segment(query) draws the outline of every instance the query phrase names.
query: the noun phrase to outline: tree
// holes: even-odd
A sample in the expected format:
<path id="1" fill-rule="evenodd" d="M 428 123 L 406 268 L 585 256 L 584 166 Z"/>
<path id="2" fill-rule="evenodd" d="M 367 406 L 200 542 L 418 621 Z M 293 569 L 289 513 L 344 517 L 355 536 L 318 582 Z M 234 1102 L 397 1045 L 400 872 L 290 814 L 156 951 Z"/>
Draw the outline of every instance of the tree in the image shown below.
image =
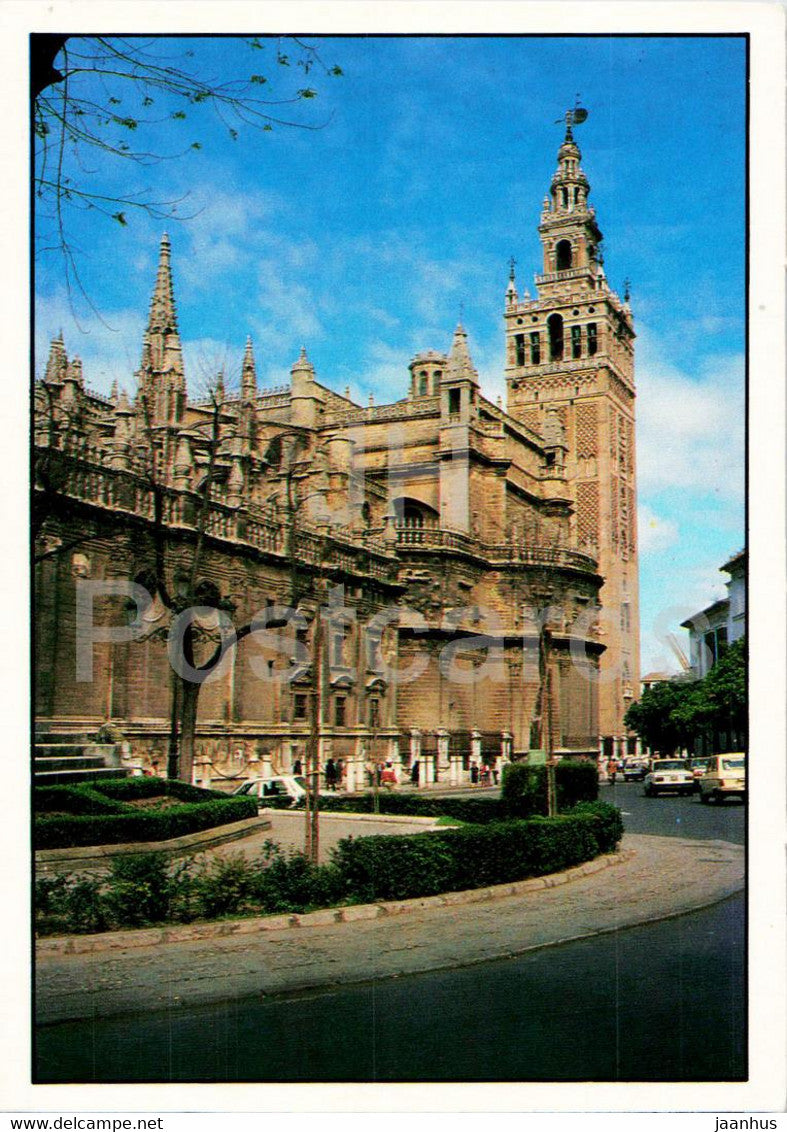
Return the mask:
<path id="1" fill-rule="evenodd" d="M 746 648 L 744 639 L 739 639 L 727 649 L 707 675 L 700 681 L 665 681 L 646 689 L 640 701 L 631 705 L 624 720 L 643 740 L 648 746 L 665 754 L 670 754 L 680 747 L 693 748 L 701 737 L 714 747 L 718 747 L 721 734 L 745 737 L 747 719 Z"/>
<path id="2" fill-rule="evenodd" d="M 77 265 L 77 248 L 71 226 L 74 211 L 89 210 L 125 227 L 135 211 L 159 218 L 178 217 L 182 199 L 153 200 L 148 187 L 134 188 L 130 174 L 133 167 L 147 167 L 198 153 L 205 146 L 206 112 L 212 113 L 230 144 L 237 142 L 245 128 L 264 133 L 283 126 L 309 130 L 320 129 L 327 123 L 300 116 L 299 105 L 316 99 L 319 91 L 309 83 L 315 71 L 328 79 L 342 74 L 340 66 L 324 64 L 316 48 L 294 37 L 246 38 L 229 41 L 237 48 L 229 79 L 206 78 L 196 50 L 185 46 L 173 57 L 170 50 L 177 41 L 161 37 L 117 37 L 35 34 L 31 36 L 31 109 L 34 133 L 34 186 L 37 220 L 37 253 L 55 252 L 62 256 L 69 295 L 75 285 L 86 299 Z"/>
<path id="3" fill-rule="evenodd" d="M 694 692 L 695 684 L 686 682 L 664 681 L 646 688 L 640 700 L 631 704 L 626 713 L 624 720 L 626 726 L 634 730 L 650 749 L 664 755 L 670 755 L 684 745 L 691 734 L 691 726 L 682 713 Z"/>

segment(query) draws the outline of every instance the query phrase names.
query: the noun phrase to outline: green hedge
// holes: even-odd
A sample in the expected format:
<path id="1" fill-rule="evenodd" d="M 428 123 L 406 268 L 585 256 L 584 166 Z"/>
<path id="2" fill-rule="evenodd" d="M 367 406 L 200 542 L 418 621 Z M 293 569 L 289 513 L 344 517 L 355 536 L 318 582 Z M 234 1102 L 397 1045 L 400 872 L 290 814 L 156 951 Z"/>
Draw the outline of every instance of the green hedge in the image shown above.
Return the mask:
<path id="1" fill-rule="evenodd" d="M 547 768 L 543 766 L 529 766 L 524 763 L 511 763 L 504 766 L 501 795 L 504 810 L 512 817 L 526 817 L 547 813 Z M 561 760 L 554 769 L 557 794 L 557 807 L 559 811 L 569 810 L 578 804 L 597 801 L 598 795 L 598 769 L 591 760 Z"/>
<path id="2" fill-rule="evenodd" d="M 254 860 L 241 854 L 185 859 L 173 865 L 160 853 L 138 854 L 112 860 L 110 878 L 45 876 L 36 883 L 36 927 L 39 934 L 91 932 L 163 922 L 186 922 L 217 917 L 303 911 L 342 904 L 406 898 L 510 882 L 561 870 L 614 849 L 622 834 L 620 811 L 605 803 L 589 803 L 555 819 L 538 818 L 472 826 L 407 836 L 347 838 L 339 844 L 330 864 L 315 866 L 299 853 L 286 854 L 270 840 Z"/>
<path id="3" fill-rule="evenodd" d="M 434 797 L 428 792 L 389 792 L 383 789 L 378 794 L 379 812 L 385 814 L 424 816 L 446 816 L 474 824 L 487 824 L 491 822 L 547 814 L 547 791 L 546 768 L 542 766 L 530 767 L 523 763 L 511 763 L 504 768 L 501 800 L 483 796 L 478 798 Z M 558 811 L 566 811 L 581 803 L 591 803 L 598 799 L 598 772 L 595 764 L 589 760 L 575 761 L 563 760 L 555 767 Z M 345 795 L 327 792 L 320 795 L 319 808 L 326 812 L 374 813 L 374 795 L 370 792 Z M 266 807 L 292 809 L 290 799 L 271 799 L 265 801 Z"/>
<path id="4" fill-rule="evenodd" d="M 78 785 L 49 785 L 35 788 L 33 794 L 33 806 L 36 813 L 41 814 L 57 811 L 71 815 L 123 813 L 127 811 L 128 807 L 96 790 L 92 789 L 86 784 Z"/>
<path id="5" fill-rule="evenodd" d="M 51 809 L 53 800 L 58 807 L 70 811 L 65 817 L 38 813 L 34 821 L 34 844 L 36 849 L 56 848 L 166 840 L 256 816 L 258 811 L 255 798 L 230 797 L 173 780 L 138 777 L 96 784 L 37 788 L 34 792 L 35 809 Z M 133 800 L 158 795 L 175 797 L 184 804 L 165 810 L 140 810 L 128 804 Z"/>
<path id="6" fill-rule="evenodd" d="M 334 862 L 343 878 L 349 898 L 363 902 L 410 898 L 504 883 L 565 869 L 612 850 L 617 842 L 613 808 L 599 802 L 591 809 L 584 809 L 552 819 L 539 817 L 407 836 L 376 836 L 342 840 L 335 851 Z"/>

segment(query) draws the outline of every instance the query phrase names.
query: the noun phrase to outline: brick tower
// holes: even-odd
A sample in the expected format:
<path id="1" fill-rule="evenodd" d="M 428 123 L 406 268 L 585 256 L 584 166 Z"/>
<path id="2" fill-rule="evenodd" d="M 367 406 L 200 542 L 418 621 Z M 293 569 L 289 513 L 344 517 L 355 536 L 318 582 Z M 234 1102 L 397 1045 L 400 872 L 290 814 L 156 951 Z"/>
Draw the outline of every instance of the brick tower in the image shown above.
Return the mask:
<path id="1" fill-rule="evenodd" d="M 607 647 L 601 659 L 599 722 L 605 755 L 624 753 L 623 717 L 639 685 L 639 636 L 635 441 L 634 330 L 627 292 L 622 301 L 610 288 L 604 274 L 600 232 L 593 207 L 588 206 L 589 183 L 580 165 L 581 154 L 573 136 L 572 123 L 581 119 L 570 110 L 566 116 L 566 131 L 548 196 L 544 200 L 539 231 L 543 249 L 543 273 L 536 276 L 538 298 L 518 298 L 513 263 L 505 299 L 507 412 L 543 434 L 547 413 L 557 413 L 564 428 L 567 446 L 566 471 L 576 505 L 572 521 L 577 546 L 596 555 L 604 582 L 600 597 L 604 609 L 600 638 Z"/>

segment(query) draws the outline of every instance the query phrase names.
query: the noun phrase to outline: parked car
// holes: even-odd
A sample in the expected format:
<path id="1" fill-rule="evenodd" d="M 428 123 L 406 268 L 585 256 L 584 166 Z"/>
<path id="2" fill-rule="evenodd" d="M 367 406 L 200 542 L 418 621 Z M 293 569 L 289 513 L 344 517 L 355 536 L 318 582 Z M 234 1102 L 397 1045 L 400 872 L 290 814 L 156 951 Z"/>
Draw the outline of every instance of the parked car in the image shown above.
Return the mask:
<path id="1" fill-rule="evenodd" d="M 700 801 L 704 803 L 717 802 L 726 797 L 737 797 L 744 801 L 746 792 L 746 784 L 745 753 L 736 752 L 712 756 L 704 773 L 699 780 Z"/>
<path id="2" fill-rule="evenodd" d="M 694 780 L 694 786 L 695 792 L 699 791 L 699 785 L 700 779 L 704 773 L 710 761 L 710 757 L 699 757 L 690 759 L 690 767 Z"/>
<path id="3" fill-rule="evenodd" d="M 694 792 L 694 780 L 687 760 L 681 759 L 652 760 L 651 768 L 644 780 L 644 792 L 646 796 L 652 797 L 660 793 L 690 794 Z"/>
<path id="4" fill-rule="evenodd" d="M 649 767 L 649 761 L 645 758 L 635 758 L 626 759 L 623 768 L 623 777 L 624 781 L 641 781 L 646 777 Z"/>
<path id="5" fill-rule="evenodd" d="M 274 799 L 289 798 L 291 806 L 296 806 L 300 800 L 306 796 L 306 782 L 303 777 L 295 776 L 275 776 L 270 778 L 249 780 L 233 791 L 234 795 L 256 796 L 260 808 L 264 807 L 268 800 Z"/>

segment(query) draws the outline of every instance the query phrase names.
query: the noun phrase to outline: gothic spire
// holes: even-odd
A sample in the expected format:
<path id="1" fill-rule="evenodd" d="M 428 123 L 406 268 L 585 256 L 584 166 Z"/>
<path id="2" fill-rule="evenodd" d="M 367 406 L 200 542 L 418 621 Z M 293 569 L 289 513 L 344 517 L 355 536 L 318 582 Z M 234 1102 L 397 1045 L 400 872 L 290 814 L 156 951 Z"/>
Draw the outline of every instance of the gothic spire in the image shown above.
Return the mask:
<path id="1" fill-rule="evenodd" d="M 467 343 L 467 335 L 460 321 L 455 329 L 448 359 L 449 368 L 454 378 L 466 378 L 478 384 L 478 376 L 471 359 Z"/>
<path id="2" fill-rule="evenodd" d="M 140 375 L 142 385 L 149 383 L 153 374 L 169 376 L 167 383 L 173 392 L 184 392 L 185 383 L 180 339 L 178 333 L 170 257 L 171 249 L 169 238 L 165 233 L 161 241 L 157 274 L 150 305 L 147 327 L 144 332 Z M 170 414 L 163 403 L 156 406 L 156 415 L 165 417 Z"/>
<path id="3" fill-rule="evenodd" d="M 51 341 L 49 355 L 46 367 L 44 380 L 47 385 L 53 385 L 62 384 L 68 364 L 67 356 L 64 345 L 62 332 Z"/>
<path id="4" fill-rule="evenodd" d="M 171 245 L 168 235 L 164 233 L 161 240 L 157 276 L 149 311 L 148 332 L 177 332 L 177 321 L 172 280 L 171 265 Z"/>
<path id="5" fill-rule="evenodd" d="M 255 401 L 257 392 L 256 369 L 251 336 L 247 337 L 247 339 L 242 367 L 241 392 L 241 398 L 243 402 Z"/>

